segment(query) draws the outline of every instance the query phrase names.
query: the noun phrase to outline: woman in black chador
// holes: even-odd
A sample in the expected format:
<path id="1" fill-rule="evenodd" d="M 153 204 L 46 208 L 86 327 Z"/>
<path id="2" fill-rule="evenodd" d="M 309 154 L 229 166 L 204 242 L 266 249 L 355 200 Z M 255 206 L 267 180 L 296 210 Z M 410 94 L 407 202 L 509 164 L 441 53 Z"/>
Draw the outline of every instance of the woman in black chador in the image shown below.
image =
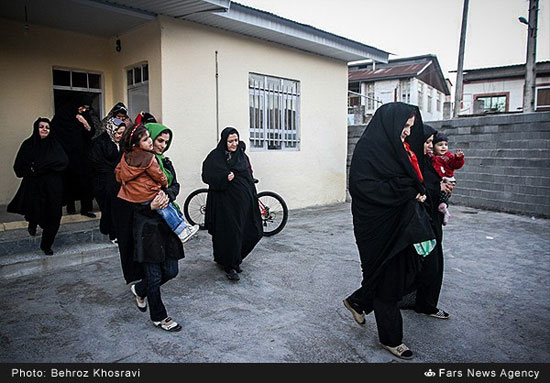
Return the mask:
<path id="1" fill-rule="evenodd" d="M 383 347 L 398 357 L 409 359 L 413 357 L 412 351 L 402 342 L 403 334 L 402 318 L 397 303 L 401 297 L 410 291 L 422 258 L 433 246 L 435 237 L 423 204 L 426 199 L 422 173 L 423 162 L 418 160 L 423 158 L 423 125 L 418 108 L 404 103 L 387 103 L 378 109 L 357 144 L 352 159 L 350 170 L 349 187 L 352 200 L 352 209 L 354 232 L 360 256 L 363 279 L 360 288 L 344 300 L 344 304 L 359 324 L 365 324 L 365 315 L 374 310 L 380 341 Z"/>
<path id="2" fill-rule="evenodd" d="M 23 179 L 14 198 L 7 207 L 7 212 L 22 214 L 28 222 L 28 231 L 32 236 L 36 235 L 37 224 L 43 229 L 40 247 L 46 255 L 53 255 L 52 246 L 59 227 L 62 214 L 62 198 L 63 186 L 62 173 L 68 165 L 68 159 L 60 144 L 55 139 L 50 132 L 50 120 L 46 118 L 38 118 L 34 123 L 32 136 L 23 142 L 17 154 L 14 165 L 16 176 Z"/>
<path id="3" fill-rule="evenodd" d="M 75 200 L 81 200 L 81 214 L 92 218 L 96 215 L 92 213 L 93 205 L 93 199 L 91 169 L 89 159 L 89 152 L 91 148 L 91 141 L 95 131 L 90 107 L 91 99 L 85 95 L 77 95 L 61 108 L 52 119 L 52 131 L 68 156 L 69 164 L 64 175 L 64 202 L 67 206 L 67 211 L 70 215 L 75 213 Z"/>
<path id="4" fill-rule="evenodd" d="M 424 133 L 424 154 L 422 158 L 424 162 L 424 183 L 427 193 L 427 198 L 426 205 L 429 216 L 430 215 L 437 244 L 431 253 L 423 259 L 422 267 L 416 278 L 416 284 L 417 290 L 409 295 L 403 298 L 403 302 L 413 301 L 415 311 L 424 314 L 440 319 L 448 319 L 451 315 L 437 307 L 443 279 L 444 260 L 442 243 L 443 235 L 442 225 L 443 221 L 443 216 L 438 209 L 440 194 L 443 191 L 450 195 L 454 187 L 452 183 L 443 181 L 432 165 L 427 153 L 432 150 L 432 141 L 437 131 L 428 125 L 424 125 L 423 129 Z M 413 308 L 404 306 L 403 308 Z"/>
<path id="5" fill-rule="evenodd" d="M 116 241 L 116 229 L 112 215 L 112 205 L 117 195 L 121 185 L 116 181 L 114 171 L 122 156 L 122 152 L 120 149 L 120 141 L 125 128 L 125 122 L 112 116 L 105 124 L 105 131 L 97 137 L 93 139 L 89 158 L 91 164 L 93 179 L 93 193 L 101 211 L 100 228 L 100 232 L 108 236 L 111 241 Z"/>
<path id="6" fill-rule="evenodd" d="M 226 127 L 221 134 L 221 138 L 216 148 L 211 151 L 203 163 L 202 174 L 203 181 L 209 185 L 206 209 L 205 224 L 208 231 L 212 236 L 214 260 L 223 267 L 229 279 L 235 281 L 240 279 L 238 274 L 241 270 L 240 265 L 243 259 L 250 253 L 261 238 L 263 234 L 257 195 L 249 159 L 245 152 L 245 143 L 239 140 L 239 132 L 234 127 Z"/>

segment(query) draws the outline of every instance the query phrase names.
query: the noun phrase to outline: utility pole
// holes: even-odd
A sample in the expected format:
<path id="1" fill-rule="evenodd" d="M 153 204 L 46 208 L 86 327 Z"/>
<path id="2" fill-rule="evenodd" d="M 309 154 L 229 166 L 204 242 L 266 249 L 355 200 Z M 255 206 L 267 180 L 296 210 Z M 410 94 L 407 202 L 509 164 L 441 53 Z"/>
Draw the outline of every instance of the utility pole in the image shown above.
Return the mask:
<path id="1" fill-rule="evenodd" d="M 523 112 L 535 112 L 535 95 L 536 73 L 536 47 L 538 10 L 539 0 L 530 0 L 529 5 L 529 18 L 528 22 L 522 17 L 520 17 L 520 22 L 527 24 L 528 28 L 527 53 L 526 60 L 526 68 L 524 89 L 523 108 Z"/>
<path id="2" fill-rule="evenodd" d="M 461 33 L 460 38 L 458 59 L 457 72 L 457 78 L 455 92 L 455 99 L 454 112 L 453 117 L 458 118 L 463 98 L 463 68 L 466 34 L 467 20 L 468 14 L 469 0 L 464 0 L 462 20 Z"/>

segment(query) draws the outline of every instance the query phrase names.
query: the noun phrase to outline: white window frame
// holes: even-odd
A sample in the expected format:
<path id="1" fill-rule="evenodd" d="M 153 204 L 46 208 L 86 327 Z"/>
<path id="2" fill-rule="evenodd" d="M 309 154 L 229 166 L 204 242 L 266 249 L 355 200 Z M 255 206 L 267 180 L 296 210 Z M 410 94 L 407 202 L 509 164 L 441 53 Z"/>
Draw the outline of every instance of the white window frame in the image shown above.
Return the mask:
<path id="1" fill-rule="evenodd" d="M 436 108 L 437 112 L 439 112 L 441 111 L 441 107 L 442 93 L 441 94 L 438 90 L 437 95 Z"/>
<path id="2" fill-rule="evenodd" d="M 411 80 L 409 79 L 404 79 L 406 80 L 401 80 L 399 81 L 400 93 L 400 101 L 406 103 L 410 103 L 411 94 L 410 89 L 411 91 Z"/>
<path id="3" fill-rule="evenodd" d="M 248 78 L 249 102 L 249 134 L 250 150 L 255 151 L 275 150 L 300 151 L 300 81 L 250 72 Z M 269 85 L 279 82 L 279 87 Z"/>
<path id="4" fill-rule="evenodd" d="M 535 110 L 544 108 L 545 111 L 548 108 L 550 108 L 550 105 L 538 105 L 538 90 L 543 89 L 550 89 L 550 85 L 546 85 L 548 86 L 536 86 L 535 89 L 535 103 L 534 101 Z"/>
<path id="5" fill-rule="evenodd" d="M 52 89 L 57 90 L 63 90 L 83 92 L 91 93 L 95 93 L 99 94 L 99 109 L 101 110 L 95 111 L 101 116 L 103 115 L 104 95 L 104 77 L 101 72 L 84 70 L 53 66 L 52 69 Z M 72 85 L 72 73 L 82 73 L 98 75 L 100 76 L 100 88 L 89 88 L 89 79 L 87 75 L 87 87 L 76 87 Z M 69 86 L 55 85 L 53 81 L 53 70 L 69 72 L 70 84 Z"/>
<path id="6" fill-rule="evenodd" d="M 433 94 L 433 88 L 430 86 L 428 86 L 427 89 L 427 112 L 430 113 L 432 112 Z"/>
<path id="7" fill-rule="evenodd" d="M 421 111 L 423 108 L 423 103 L 424 89 L 424 85 L 423 83 L 419 81 L 418 84 L 418 99 L 417 101 L 418 107 Z"/>
<path id="8" fill-rule="evenodd" d="M 136 110 L 142 108 L 136 108 L 131 102 L 132 97 L 131 94 L 132 92 L 136 92 L 138 88 L 146 87 L 147 92 L 147 104 L 150 105 L 149 101 L 149 67 L 148 62 L 140 62 L 125 68 L 126 78 L 126 92 L 128 109 L 130 116 L 135 116 L 140 112 Z M 135 71 L 139 69 L 140 73 L 140 81 L 135 82 Z M 144 67 L 147 67 L 147 80 L 144 80 Z M 130 70 L 132 73 L 131 81 L 129 81 L 130 77 L 129 74 Z"/>

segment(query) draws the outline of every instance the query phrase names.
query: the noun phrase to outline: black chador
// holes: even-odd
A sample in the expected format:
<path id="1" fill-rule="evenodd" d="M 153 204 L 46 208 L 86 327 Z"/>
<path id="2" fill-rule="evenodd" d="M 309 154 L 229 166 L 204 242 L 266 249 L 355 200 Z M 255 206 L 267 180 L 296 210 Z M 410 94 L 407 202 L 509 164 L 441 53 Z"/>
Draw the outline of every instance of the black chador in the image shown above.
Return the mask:
<path id="1" fill-rule="evenodd" d="M 428 213 L 432 221 L 432 227 L 435 235 L 436 245 L 432 252 L 422 260 L 422 268 L 416 279 L 416 285 L 417 289 L 415 299 L 415 310 L 420 313 L 431 314 L 438 312 L 438 302 L 443 280 L 444 262 L 442 242 L 443 237 L 442 224 L 443 215 L 438 211 L 439 200 L 441 189 L 441 178 L 433 167 L 428 156 L 424 154 L 423 158 L 424 164 L 424 183 L 427 193 L 427 197 L 426 205 Z M 424 125 L 424 141 L 437 133 L 433 128 L 428 125 Z"/>
<path id="2" fill-rule="evenodd" d="M 122 156 L 119 146 L 114 140 L 113 136 L 116 129 L 112 122 L 108 122 L 106 130 L 92 141 L 92 146 L 89 157 L 91 165 L 93 178 L 93 188 L 94 196 L 98 204 L 101 211 L 100 228 L 100 232 L 109 236 L 111 240 L 116 239 L 116 230 L 112 215 L 112 202 L 116 197 L 120 188 L 120 184 L 115 180 L 114 170 Z"/>
<path id="3" fill-rule="evenodd" d="M 72 210 L 72 206 L 74 206 L 74 201 L 81 200 L 81 213 L 88 213 L 92 211 L 92 203 L 93 195 L 92 191 L 91 170 L 89 158 L 89 153 L 95 131 L 91 112 L 89 110 L 81 114 L 87 121 L 91 128 L 91 131 L 86 130 L 83 124 L 76 118 L 79 107 L 86 105 L 91 105 L 91 99 L 85 95 L 79 95 L 62 106 L 52 119 L 52 131 L 59 142 L 65 151 L 69 159 L 69 164 L 64 175 L 64 204 L 68 204 L 68 210 Z"/>
<path id="4" fill-rule="evenodd" d="M 413 254 L 412 244 L 435 238 L 434 237 L 429 218 L 423 206 L 414 199 L 417 194 L 425 194 L 425 188 L 417 175 L 400 139 L 400 133 L 409 117 L 415 113 L 416 119 L 410 135 L 406 140 L 418 159 L 423 160 L 423 124 L 417 108 L 403 103 L 390 103 L 378 109 L 356 146 L 351 163 L 349 180 L 355 236 L 360 254 L 363 274 L 362 293 L 372 293 L 376 290 L 378 296 L 389 301 L 397 301 L 411 288 L 420 265 L 420 257 Z M 424 164 L 419 160 L 421 170 Z"/>
<path id="5" fill-rule="evenodd" d="M 230 134 L 238 134 L 236 129 L 229 127 L 222 131 L 220 141 L 215 149 L 211 151 L 203 163 L 202 178 L 209 186 L 206 210 L 205 224 L 213 239 L 214 260 L 226 268 L 238 268 L 244 258 L 250 253 L 261 238 L 263 234 L 256 190 L 248 157 L 245 153 L 245 144 L 240 140 L 236 152 L 227 152 L 227 139 Z M 228 181 L 228 175 L 231 171 L 236 176 L 232 181 Z"/>
<path id="6" fill-rule="evenodd" d="M 68 165 L 68 159 L 63 149 L 51 132 L 46 138 L 41 139 L 38 130 L 38 126 L 41 121 L 50 122 L 46 119 L 39 119 L 35 122 L 32 136 L 23 142 L 18 152 L 13 166 L 16 176 L 23 179 L 14 198 L 7 207 L 8 212 L 24 215 L 25 220 L 29 222 L 29 231 L 34 235 L 37 224 L 43 229 L 41 247 L 42 251 L 50 251 L 59 227 L 62 214 L 62 206 L 63 184 L 62 173 Z"/>

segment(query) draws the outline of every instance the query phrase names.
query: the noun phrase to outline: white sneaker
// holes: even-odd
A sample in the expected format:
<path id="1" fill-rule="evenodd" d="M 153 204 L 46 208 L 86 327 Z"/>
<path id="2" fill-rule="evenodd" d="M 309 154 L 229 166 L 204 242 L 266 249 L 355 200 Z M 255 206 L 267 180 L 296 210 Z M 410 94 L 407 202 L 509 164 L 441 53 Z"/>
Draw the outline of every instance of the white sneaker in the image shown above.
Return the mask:
<path id="1" fill-rule="evenodd" d="M 199 229 L 199 225 L 195 224 L 197 225 L 191 226 L 186 226 L 183 231 L 179 234 L 179 237 L 182 242 L 183 243 L 187 242 L 191 237 L 197 233 Z"/>

